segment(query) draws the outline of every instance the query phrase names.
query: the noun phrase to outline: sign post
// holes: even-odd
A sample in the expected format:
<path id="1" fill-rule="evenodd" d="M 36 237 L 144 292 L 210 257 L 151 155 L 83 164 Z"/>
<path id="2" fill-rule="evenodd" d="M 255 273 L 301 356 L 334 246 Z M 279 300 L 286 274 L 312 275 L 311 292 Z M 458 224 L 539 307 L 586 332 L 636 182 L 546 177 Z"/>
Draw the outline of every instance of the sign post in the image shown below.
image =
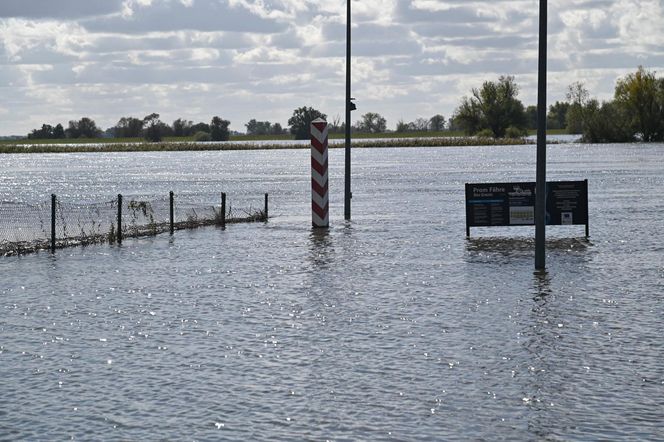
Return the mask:
<path id="1" fill-rule="evenodd" d="M 546 98 L 547 88 L 547 0 L 540 0 L 539 27 L 539 56 L 538 79 L 538 99 L 537 132 L 536 196 L 535 219 L 536 228 L 535 239 L 535 270 L 544 270 L 546 266 L 545 240 L 546 210 L 546 198 L 547 194 L 546 185 L 546 124 L 547 102 Z"/>
<path id="2" fill-rule="evenodd" d="M 311 168 L 312 178 L 311 182 L 312 188 L 312 224 L 314 228 L 329 228 L 329 222 L 328 159 L 328 126 L 325 120 L 318 118 L 311 123 Z"/>
<path id="3" fill-rule="evenodd" d="M 352 196 L 351 189 L 351 112 L 351 23 L 351 0 L 347 0 L 347 6 L 346 41 L 346 86 L 345 109 L 345 173 L 344 206 L 344 220 L 351 220 L 351 200 Z"/>

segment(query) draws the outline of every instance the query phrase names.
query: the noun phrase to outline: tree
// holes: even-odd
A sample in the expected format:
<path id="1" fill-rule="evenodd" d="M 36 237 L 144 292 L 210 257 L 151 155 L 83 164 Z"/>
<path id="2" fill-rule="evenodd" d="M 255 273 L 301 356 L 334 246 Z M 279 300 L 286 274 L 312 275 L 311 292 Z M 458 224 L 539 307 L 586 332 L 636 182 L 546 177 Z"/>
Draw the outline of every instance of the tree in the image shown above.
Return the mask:
<path id="1" fill-rule="evenodd" d="M 230 133 L 228 128 L 230 124 L 230 121 L 224 120 L 217 116 L 212 118 L 210 126 L 210 135 L 212 141 L 228 141 L 230 137 Z"/>
<path id="2" fill-rule="evenodd" d="M 63 128 L 62 124 L 59 123 L 54 127 L 53 132 L 53 138 L 56 139 L 63 139 L 66 137 L 64 128 Z"/>
<path id="3" fill-rule="evenodd" d="M 122 117 L 118 122 L 114 128 L 114 133 L 115 137 L 122 138 L 131 138 L 140 137 L 142 134 L 144 124 L 144 120 L 139 119 L 134 117 Z"/>
<path id="4" fill-rule="evenodd" d="M 657 79 L 654 72 L 646 71 L 641 65 L 636 72 L 628 75 L 617 82 L 614 95 L 615 103 L 626 115 L 633 132 L 639 136 L 642 141 L 664 141 L 664 106 L 663 95 L 664 81 Z"/>
<path id="5" fill-rule="evenodd" d="M 589 93 L 582 82 L 573 82 L 568 88 L 566 96 L 569 106 L 566 115 L 566 124 L 567 132 L 571 134 L 581 134 L 583 131 L 584 110 L 589 103 L 590 97 Z"/>
<path id="6" fill-rule="evenodd" d="M 429 123 L 429 129 L 432 131 L 441 131 L 445 129 L 445 123 L 446 121 L 443 115 L 437 114 L 430 118 Z"/>
<path id="7" fill-rule="evenodd" d="M 53 127 L 47 124 L 43 124 L 41 129 L 35 129 L 28 135 L 28 139 L 53 139 Z"/>
<path id="8" fill-rule="evenodd" d="M 191 133 L 204 132 L 210 133 L 211 129 L 209 124 L 201 122 L 192 125 L 191 128 Z"/>
<path id="9" fill-rule="evenodd" d="M 455 113 L 455 119 L 462 128 L 469 134 L 473 134 L 482 129 L 490 129 L 496 138 L 503 138 L 508 127 L 513 126 L 518 129 L 524 129 L 527 121 L 523 104 L 517 98 L 519 89 L 512 76 L 501 76 L 497 82 L 485 81 L 480 89 L 472 89 L 472 96 L 468 98 L 464 97 L 461 104 Z"/>
<path id="10" fill-rule="evenodd" d="M 180 118 L 179 118 L 172 123 L 173 136 L 180 137 L 188 136 L 192 135 L 193 131 L 192 130 L 193 122 Z"/>
<path id="11" fill-rule="evenodd" d="M 567 113 L 569 109 L 570 105 L 568 102 L 563 102 L 557 101 L 549 107 L 549 111 L 547 117 L 547 126 L 552 129 L 562 129 L 566 128 L 566 123 Z"/>
<path id="12" fill-rule="evenodd" d="M 266 135 L 270 134 L 272 130 L 272 124 L 268 121 L 258 121 L 252 118 L 245 126 L 247 129 L 247 135 Z"/>
<path id="13" fill-rule="evenodd" d="M 294 135 L 296 139 L 310 139 L 310 128 L 311 122 L 318 118 L 326 119 L 327 115 L 322 113 L 314 108 L 305 106 L 295 109 L 290 119 L 289 117 L 288 124 L 290 127 L 290 132 Z"/>
<path id="14" fill-rule="evenodd" d="M 429 120 L 420 117 L 413 121 L 414 122 L 409 123 L 409 129 L 410 131 L 419 132 L 424 132 L 428 130 L 429 126 Z"/>
<path id="15" fill-rule="evenodd" d="M 73 120 L 69 121 L 69 125 L 65 132 L 67 138 L 97 138 L 101 136 L 102 130 L 97 127 L 95 122 L 89 118 L 84 117 L 77 121 Z"/>
<path id="16" fill-rule="evenodd" d="M 151 114 L 146 116 L 143 120 L 145 128 L 145 137 L 148 141 L 155 142 L 161 142 L 163 135 L 162 136 L 163 123 L 159 119 L 160 115 L 156 113 Z"/>
<path id="17" fill-rule="evenodd" d="M 629 120 L 623 109 L 615 102 L 605 102 L 600 105 L 596 99 L 589 99 L 585 105 L 582 114 L 583 115 L 582 128 L 583 135 L 582 140 L 591 143 L 618 142 L 628 142 L 634 140 L 634 135 Z"/>
<path id="18" fill-rule="evenodd" d="M 397 123 L 396 128 L 396 132 L 399 133 L 404 133 L 409 131 L 410 129 L 409 124 L 407 123 L 402 119 L 400 119 Z"/>
<path id="19" fill-rule="evenodd" d="M 526 107 L 525 111 L 526 117 L 526 127 L 529 129 L 537 129 L 538 112 L 537 107 L 538 106 L 533 105 L 529 105 L 531 106 Z"/>
<path id="20" fill-rule="evenodd" d="M 271 128 L 271 131 L 270 131 L 272 135 L 281 135 L 284 133 L 284 129 L 282 127 L 280 123 L 274 123 Z"/>
<path id="21" fill-rule="evenodd" d="M 373 133 L 382 133 L 386 131 L 386 121 L 384 117 L 377 113 L 368 112 L 361 117 L 362 119 L 356 123 L 356 128 L 358 132 Z"/>

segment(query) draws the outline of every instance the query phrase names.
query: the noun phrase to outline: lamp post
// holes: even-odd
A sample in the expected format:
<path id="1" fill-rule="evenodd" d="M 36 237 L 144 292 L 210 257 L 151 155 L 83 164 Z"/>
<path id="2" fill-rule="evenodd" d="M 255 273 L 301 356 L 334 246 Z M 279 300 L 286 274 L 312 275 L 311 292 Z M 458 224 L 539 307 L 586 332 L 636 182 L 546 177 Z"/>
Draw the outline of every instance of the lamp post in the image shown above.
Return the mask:
<path id="1" fill-rule="evenodd" d="M 344 216 L 345 220 L 351 220 L 351 200 L 352 196 L 351 189 L 351 106 L 351 18 L 351 0 L 347 0 L 347 13 L 346 36 L 346 86 L 345 109 L 345 183 Z"/>
<path id="2" fill-rule="evenodd" d="M 538 75 L 538 104 L 537 123 L 536 196 L 535 219 L 536 228 L 535 239 L 535 270 L 545 270 L 546 265 L 545 248 L 546 204 L 546 129 L 547 55 L 547 0 L 539 0 L 539 52 Z"/>

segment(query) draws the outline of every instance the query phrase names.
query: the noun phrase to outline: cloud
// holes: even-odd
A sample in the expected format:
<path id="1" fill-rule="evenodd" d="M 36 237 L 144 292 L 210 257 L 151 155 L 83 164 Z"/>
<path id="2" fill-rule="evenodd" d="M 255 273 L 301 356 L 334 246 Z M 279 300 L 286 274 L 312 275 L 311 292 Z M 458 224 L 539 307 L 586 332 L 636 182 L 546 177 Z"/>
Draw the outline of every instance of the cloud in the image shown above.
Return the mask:
<path id="1" fill-rule="evenodd" d="M 0 90 L 4 117 L 0 120 L 0 134 L 25 133 L 57 116 L 63 122 L 86 115 L 95 118 L 103 128 L 115 124 L 120 117 L 158 112 L 166 122 L 181 117 L 205 122 L 217 114 L 232 121 L 232 128 L 241 130 L 250 118 L 285 123 L 295 107 L 311 104 L 331 116 L 343 114 L 346 0 L 286 0 L 0 0 Z M 460 98 L 483 81 L 513 74 L 521 86 L 521 98 L 526 105 L 536 102 L 538 0 L 353 0 L 353 95 L 358 98 L 359 114 L 372 110 L 383 114 L 392 128 L 400 117 L 408 121 L 441 112 L 449 118 Z M 592 93 L 602 99 L 611 97 L 616 79 L 641 65 L 664 72 L 663 4 L 658 0 L 549 0 L 549 100 L 563 99 L 567 85 L 577 80 L 586 82 Z"/>

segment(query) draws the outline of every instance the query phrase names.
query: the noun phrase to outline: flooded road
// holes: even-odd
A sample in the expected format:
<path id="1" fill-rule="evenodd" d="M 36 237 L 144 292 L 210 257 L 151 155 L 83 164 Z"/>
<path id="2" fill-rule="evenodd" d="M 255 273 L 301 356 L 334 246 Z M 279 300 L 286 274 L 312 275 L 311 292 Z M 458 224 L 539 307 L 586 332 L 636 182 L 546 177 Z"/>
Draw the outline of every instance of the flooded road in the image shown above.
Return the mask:
<path id="1" fill-rule="evenodd" d="M 664 241 L 660 234 L 664 226 L 664 145 L 560 145 L 550 147 L 548 180 L 589 180 L 590 240 L 584 239 L 584 226 L 548 227 L 547 275 L 534 274 L 533 227 L 473 229 L 471 239 L 465 237 L 464 182 L 534 181 L 534 146 L 414 149 L 356 149 L 353 154 L 353 222 L 343 222 L 343 150 L 330 151 L 331 230 L 317 233 L 310 228 L 309 158 L 307 151 L 196 152 L 24 155 L 6 155 L 0 167 L 0 200 L 18 203 L 38 203 L 53 193 L 75 201 L 101 201 L 117 195 L 189 194 L 215 203 L 223 190 L 240 206 L 269 191 L 272 217 L 268 223 L 206 228 L 123 242 L 122 246 L 100 245 L 0 259 L 0 436 L 9 439 L 346 440 L 405 440 L 492 439 L 518 440 L 659 439 L 663 433 L 664 411 Z"/>

